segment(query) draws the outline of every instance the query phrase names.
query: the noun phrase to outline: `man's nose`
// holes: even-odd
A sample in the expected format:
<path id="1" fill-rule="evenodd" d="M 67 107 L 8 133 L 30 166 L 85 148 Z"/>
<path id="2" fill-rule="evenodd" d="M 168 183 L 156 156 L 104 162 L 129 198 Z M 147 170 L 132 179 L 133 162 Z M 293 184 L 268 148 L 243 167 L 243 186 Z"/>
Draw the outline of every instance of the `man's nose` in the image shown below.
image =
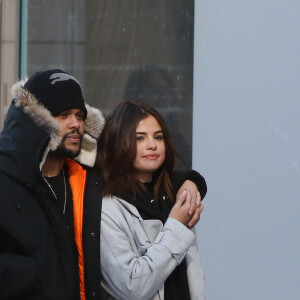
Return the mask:
<path id="1" fill-rule="evenodd" d="M 70 128 L 79 128 L 80 126 L 78 119 L 76 115 L 70 115 L 69 119 L 70 117 L 69 124 Z"/>

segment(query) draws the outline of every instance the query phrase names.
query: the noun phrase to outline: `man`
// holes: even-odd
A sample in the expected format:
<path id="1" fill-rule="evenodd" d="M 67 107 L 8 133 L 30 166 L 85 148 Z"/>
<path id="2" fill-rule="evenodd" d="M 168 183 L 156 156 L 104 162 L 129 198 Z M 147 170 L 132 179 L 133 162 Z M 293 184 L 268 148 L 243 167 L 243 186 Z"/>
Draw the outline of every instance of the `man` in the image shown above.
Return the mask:
<path id="1" fill-rule="evenodd" d="M 97 140 L 104 124 L 104 120 L 100 111 L 85 104 L 79 82 L 72 76 L 61 70 L 56 69 L 36 73 L 26 82 L 20 81 L 12 87 L 13 100 L 8 112 L 0 140 L 0 299 L 101 299 L 100 272 L 100 237 L 101 191 L 99 172 L 93 168 L 96 156 Z M 198 221 L 202 209 L 198 203 L 191 208 L 192 214 L 195 210 L 192 226 Z M 203 181 L 201 193 L 205 196 L 206 190 L 205 181 Z"/>
<path id="2" fill-rule="evenodd" d="M 0 295 L 0 299 L 79 299 L 79 280 L 81 299 L 100 298 L 99 228 L 101 204 L 100 181 L 99 175 L 92 171 L 87 172 L 88 167 L 93 167 L 96 154 L 96 141 L 101 131 L 104 121 L 101 112 L 86 105 L 83 99 L 80 85 L 75 78 L 60 70 L 51 70 L 34 74 L 25 84 L 21 81 L 13 86 L 12 91 L 14 99 L 8 112 L 3 131 L 0 136 Z M 81 163 L 76 163 L 73 158 Z M 83 168 L 81 164 L 88 166 Z"/>

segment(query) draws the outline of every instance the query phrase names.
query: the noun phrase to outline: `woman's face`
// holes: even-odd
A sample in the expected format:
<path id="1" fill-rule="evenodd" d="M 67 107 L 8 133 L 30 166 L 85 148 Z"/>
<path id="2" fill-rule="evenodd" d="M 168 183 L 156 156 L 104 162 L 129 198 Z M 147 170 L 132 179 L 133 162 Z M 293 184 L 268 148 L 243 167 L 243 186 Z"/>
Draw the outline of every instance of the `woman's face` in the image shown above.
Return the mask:
<path id="1" fill-rule="evenodd" d="M 151 182 L 153 174 L 163 163 L 165 159 L 165 144 L 162 129 L 160 125 L 154 116 L 150 115 L 144 119 L 139 122 L 136 131 L 136 135 L 137 147 L 136 156 L 134 161 L 134 165 L 135 173 L 138 179 L 142 182 Z"/>

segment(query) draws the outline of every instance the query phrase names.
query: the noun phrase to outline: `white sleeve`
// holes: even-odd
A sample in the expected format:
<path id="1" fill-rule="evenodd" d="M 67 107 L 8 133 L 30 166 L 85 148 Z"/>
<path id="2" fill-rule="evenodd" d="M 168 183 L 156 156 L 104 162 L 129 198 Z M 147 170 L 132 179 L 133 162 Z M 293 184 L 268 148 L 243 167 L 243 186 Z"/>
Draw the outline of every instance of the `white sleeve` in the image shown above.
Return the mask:
<path id="1" fill-rule="evenodd" d="M 101 263 L 102 275 L 104 279 L 103 285 L 111 295 L 119 299 L 141 300 L 150 298 L 162 288 L 164 282 L 174 269 L 182 260 L 185 256 L 186 252 L 194 240 L 195 236 L 186 226 L 174 219 L 169 218 L 153 243 L 146 246 L 146 250 L 142 256 L 137 249 L 138 245 L 133 245 L 135 231 L 132 233 L 124 218 L 120 223 L 118 218 L 122 218 L 122 214 L 115 210 L 115 214 L 102 212 L 101 225 Z"/>

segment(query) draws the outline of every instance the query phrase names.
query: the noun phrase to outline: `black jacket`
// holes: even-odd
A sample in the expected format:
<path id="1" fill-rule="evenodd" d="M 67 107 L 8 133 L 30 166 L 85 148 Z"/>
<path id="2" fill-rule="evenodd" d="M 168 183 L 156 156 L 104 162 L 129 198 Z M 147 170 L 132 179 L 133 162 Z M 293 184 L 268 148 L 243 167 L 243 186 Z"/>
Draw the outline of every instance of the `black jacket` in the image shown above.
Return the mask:
<path id="1" fill-rule="evenodd" d="M 57 299 L 67 300 L 79 299 L 79 282 L 77 256 L 73 230 L 68 228 L 62 215 L 54 204 L 54 199 L 47 189 L 40 170 L 48 151 L 56 148 L 60 142 L 58 135 L 58 128 L 55 120 L 45 108 L 39 106 L 36 100 L 28 92 L 23 89 L 21 81 L 14 89 L 15 98 L 9 109 L 3 130 L 0 135 L 0 299 Z M 100 180 L 99 175 L 88 167 L 84 198 L 83 228 L 82 232 L 84 256 L 86 299 L 100 299 L 100 241 L 99 237 L 101 205 Z M 103 121 L 101 113 L 92 109 L 89 114 L 94 118 L 96 123 L 87 119 L 86 124 L 97 124 L 89 130 L 89 125 L 86 130 L 92 142 L 99 136 Z M 83 146 L 82 153 L 90 155 L 89 151 Z M 91 164 L 92 160 L 90 156 L 84 163 Z"/>

